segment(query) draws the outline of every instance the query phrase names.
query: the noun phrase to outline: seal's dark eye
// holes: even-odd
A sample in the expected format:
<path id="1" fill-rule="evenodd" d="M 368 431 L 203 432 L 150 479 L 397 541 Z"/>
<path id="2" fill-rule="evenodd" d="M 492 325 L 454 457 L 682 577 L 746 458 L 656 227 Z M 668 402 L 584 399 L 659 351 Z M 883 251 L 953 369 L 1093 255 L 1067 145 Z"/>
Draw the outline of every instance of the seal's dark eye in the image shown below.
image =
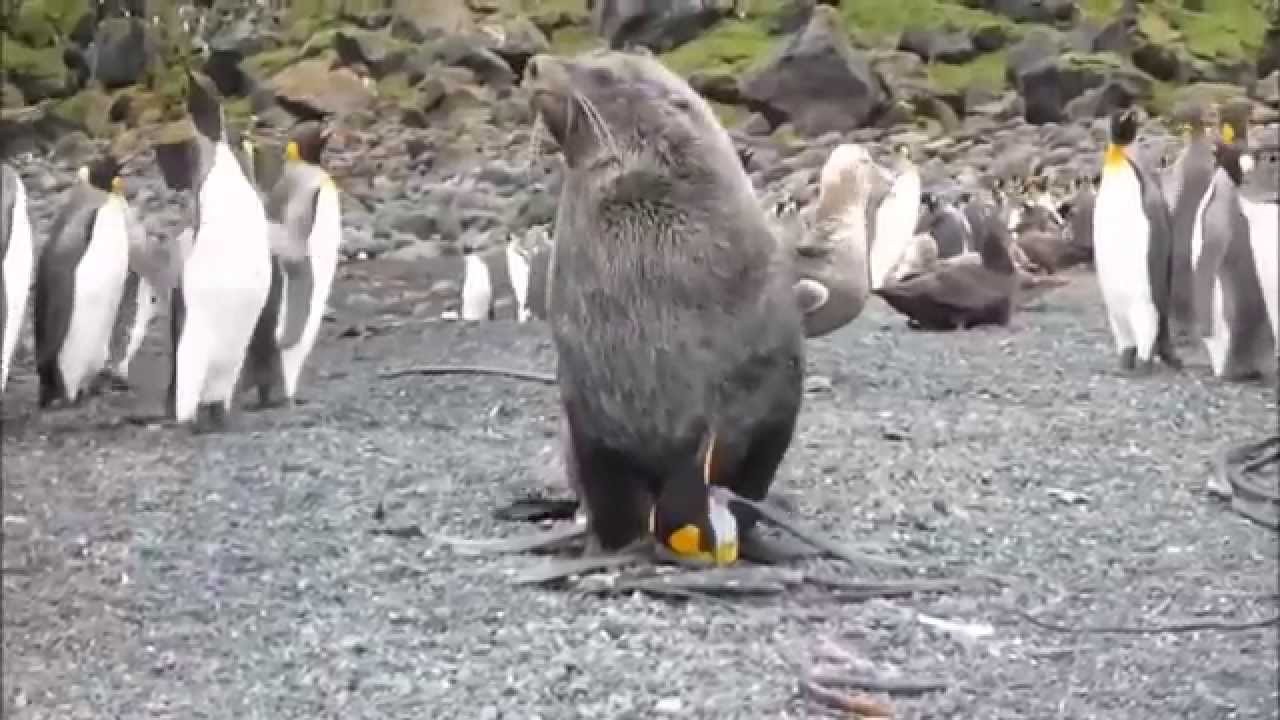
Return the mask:
<path id="1" fill-rule="evenodd" d="M 672 99 L 670 104 L 676 109 L 682 112 L 689 112 L 692 108 L 691 103 L 685 98 L 678 97 L 673 99 Z"/>

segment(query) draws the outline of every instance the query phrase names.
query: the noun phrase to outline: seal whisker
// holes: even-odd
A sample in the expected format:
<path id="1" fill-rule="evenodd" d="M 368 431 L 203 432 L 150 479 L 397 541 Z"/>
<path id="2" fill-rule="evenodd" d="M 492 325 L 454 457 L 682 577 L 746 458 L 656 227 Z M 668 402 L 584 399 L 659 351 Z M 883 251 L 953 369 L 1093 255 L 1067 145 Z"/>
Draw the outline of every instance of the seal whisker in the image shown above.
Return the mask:
<path id="1" fill-rule="evenodd" d="M 613 135 L 599 110 L 591 100 L 583 94 L 575 90 L 572 95 L 575 105 L 581 108 L 583 115 L 590 125 L 595 135 L 609 155 L 615 158 L 620 157 L 619 147 Z"/>

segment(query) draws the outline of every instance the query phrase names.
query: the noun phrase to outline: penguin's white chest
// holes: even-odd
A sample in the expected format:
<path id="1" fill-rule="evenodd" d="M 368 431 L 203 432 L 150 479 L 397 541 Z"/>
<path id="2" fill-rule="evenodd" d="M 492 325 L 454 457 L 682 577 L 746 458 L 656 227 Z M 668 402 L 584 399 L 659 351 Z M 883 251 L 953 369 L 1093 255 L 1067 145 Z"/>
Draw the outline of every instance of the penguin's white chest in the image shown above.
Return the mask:
<path id="1" fill-rule="evenodd" d="M 1257 203 L 1241 197 L 1241 206 L 1249 225 L 1251 247 L 1268 315 L 1273 331 L 1273 335 L 1280 344 L 1280 297 L 1278 291 L 1280 268 L 1280 206 L 1275 203 Z"/>
<path id="2" fill-rule="evenodd" d="M 464 276 L 461 295 L 461 316 L 463 320 L 470 321 L 484 320 L 488 317 L 492 303 L 492 281 L 488 266 L 477 253 L 469 253 L 464 256 Z"/>
<path id="3" fill-rule="evenodd" d="M 123 292 L 127 273 L 129 248 L 124 201 L 113 195 L 97 211 L 85 251 L 75 269 L 74 276 L 72 309 L 68 331 L 58 355 L 58 362 L 67 391 L 73 397 L 86 381 L 103 367 L 108 359 L 110 337 Z"/>
<path id="4" fill-rule="evenodd" d="M 874 289 L 883 286 L 893 268 L 904 255 L 913 237 L 919 214 L 921 186 L 918 174 L 912 170 L 903 173 L 895 180 L 889 193 L 882 202 L 875 215 L 875 228 L 870 255 L 871 284 Z"/>
<path id="5" fill-rule="evenodd" d="M 10 366 L 19 339 L 29 293 L 34 262 L 34 253 L 29 216 L 27 211 L 25 189 L 19 183 L 14 189 L 15 195 L 12 222 L 2 269 L 4 281 L 5 303 L 5 316 L 3 320 L 3 336 L 0 340 L 0 393 L 6 387 Z"/>
<path id="6" fill-rule="evenodd" d="M 1140 183 L 1135 173 L 1130 168 L 1118 168 L 1105 171 L 1094 206 L 1093 228 L 1095 264 L 1100 285 L 1108 307 L 1152 302 L 1148 261 L 1150 236 L 1150 224 L 1145 214 Z"/>
<path id="7" fill-rule="evenodd" d="M 516 298 L 518 322 L 526 322 L 531 314 L 527 306 L 530 269 L 527 259 L 514 245 L 514 243 L 509 243 L 505 250 L 505 254 L 508 267 L 508 275 Z"/>

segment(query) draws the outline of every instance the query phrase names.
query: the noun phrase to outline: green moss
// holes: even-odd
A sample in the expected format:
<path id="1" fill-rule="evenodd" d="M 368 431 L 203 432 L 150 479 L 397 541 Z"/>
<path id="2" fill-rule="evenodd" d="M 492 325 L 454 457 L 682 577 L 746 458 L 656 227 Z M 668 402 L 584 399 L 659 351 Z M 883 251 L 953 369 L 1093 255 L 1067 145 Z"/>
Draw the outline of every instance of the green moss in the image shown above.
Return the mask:
<path id="1" fill-rule="evenodd" d="M 981 88 L 998 91 L 1004 88 L 1006 84 L 1005 78 L 1007 54 L 1004 50 L 980 56 L 970 62 L 959 64 L 931 63 L 927 68 L 928 75 L 933 85 L 940 90 L 948 92 L 961 92 L 970 88 Z"/>
<path id="2" fill-rule="evenodd" d="M 1140 26 L 1153 41 L 1163 43 L 1181 40 L 1193 54 L 1208 58 L 1219 57 L 1231 59 L 1255 57 L 1260 48 L 1266 25 L 1266 18 L 1262 3 L 1255 0 L 1204 0 L 1204 12 L 1192 12 L 1185 9 L 1180 0 L 1152 0 L 1141 5 Z M 1114 17 L 1122 4 L 1122 0 L 1081 0 L 1081 6 L 1086 17 L 1096 22 L 1104 22 Z"/>
<path id="3" fill-rule="evenodd" d="M 988 12 L 945 0 L 894 0 L 890 2 L 859 2 L 845 3 L 841 12 L 849 29 L 863 38 L 879 43 L 895 41 L 897 36 L 902 30 L 913 27 L 925 29 L 950 26 L 960 29 L 974 29 L 992 26 L 1004 27 L 1014 32 L 1017 26 L 1007 19 Z"/>
<path id="4" fill-rule="evenodd" d="M 6 22 L 8 35 L 19 40 L 32 47 L 41 48 L 52 46 L 70 34 L 82 17 L 90 11 L 89 0 L 25 0 L 12 15 L 11 22 Z"/>
<path id="5" fill-rule="evenodd" d="M 710 101 L 708 101 L 719 120 L 726 127 L 734 127 L 742 123 L 749 115 L 749 111 L 742 107 Z"/>
<path id="6" fill-rule="evenodd" d="M 550 39 L 551 49 L 553 53 L 561 55 L 573 55 L 603 45 L 602 39 L 585 26 L 572 25 L 554 30 Z"/>
<path id="7" fill-rule="evenodd" d="M 684 74 L 699 70 L 715 72 L 739 73 L 756 61 L 766 56 L 775 40 L 766 33 L 760 23 L 752 21 L 727 20 L 721 22 L 696 40 L 663 55 L 664 62 L 675 71 Z"/>
<path id="8" fill-rule="evenodd" d="M 416 106 L 419 95 L 417 88 L 409 83 L 407 76 L 401 73 L 396 73 L 383 78 L 378 81 L 378 96 L 392 100 L 402 105 Z"/>
<path id="9" fill-rule="evenodd" d="M 65 86 L 67 79 L 67 69 L 63 60 L 62 51 L 56 47 L 42 48 L 31 48 L 14 41 L 4 40 L 3 67 L 6 75 L 10 75 L 23 80 L 17 85 L 33 85 L 52 90 L 59 89 Z"/>
<path id="10" fill-rule="evenodd" d="M 574 23 L 585 23 L 589 16 L 585 0 L 515 0 L 511 5 L 514 10 L 526 15 L 537 24 L 544 25 L 550 25 L 566 19 Z"/>
<path id="11" fill-rule="evenodd" d="M 266 78 L 271 76 L 298 60 L 301 56 L 297 49 L 289 47 L 284 47 L 263 52 L 252 56 L 245 61 L 245 66 L 249 71 L 262 78 Z"/>

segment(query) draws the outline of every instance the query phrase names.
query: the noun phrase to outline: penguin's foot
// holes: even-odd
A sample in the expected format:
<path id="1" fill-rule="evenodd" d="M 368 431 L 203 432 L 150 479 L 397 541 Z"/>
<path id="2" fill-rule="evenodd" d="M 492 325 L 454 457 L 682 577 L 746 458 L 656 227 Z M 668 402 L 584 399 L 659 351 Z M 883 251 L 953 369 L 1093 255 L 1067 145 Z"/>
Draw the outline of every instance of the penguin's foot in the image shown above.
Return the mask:
<path id="1" fill-rule="evenodd" d="M 191 426 L 193 434 L 209 434 L 225 432 L 229 430 L 228 412 L 224 404 L 220 403 L 203 404 Z"/>
<path id="2" fill-rule="evenodd" d="M 1126 347 L 1121 351 L 1119 363 L 1122 370 L 1128 372 L 1134 371 L 1136 367 L 1137 355 L 1137 351 L 1136 347 Z"/>

